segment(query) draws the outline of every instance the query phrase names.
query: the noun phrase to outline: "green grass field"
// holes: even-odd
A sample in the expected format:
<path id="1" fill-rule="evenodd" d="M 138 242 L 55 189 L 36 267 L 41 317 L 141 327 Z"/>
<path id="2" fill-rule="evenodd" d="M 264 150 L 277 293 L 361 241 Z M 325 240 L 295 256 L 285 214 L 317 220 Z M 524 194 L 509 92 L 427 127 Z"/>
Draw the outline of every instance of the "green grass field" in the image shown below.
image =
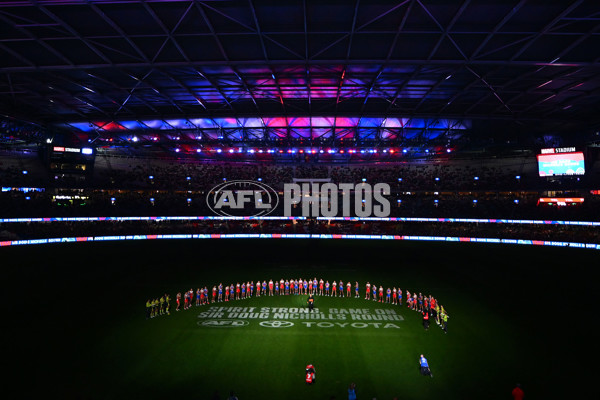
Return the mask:
<path id="1" fill-rule="evenodd" d="M 11 368 L 4 388 L 14 398 L 113 399 L 129 398 L 209 399 L 216 390 L 225 399 L 231 389 L 241 399 L 346 399 L 348 384 L 355 382 L 359 399 L 511 399 L 510 392 L 516 381 L 523 385 L 527 399 L 573 398 L 574 392 L 595 399 L 600 392 L 591 379 L 597 347 L 592 314 L 595 284 L 590 275 L 600 259 L 595 251 L 461 244 L 278 240 L 246 241 L 219 240 L 215 241 L 58 245 L 3 249 L 4 302 L 5 364 Z M 332 309 L 366 309 L 369 314 L 394 313 L 403 317 L 401 321 L 330 320 L 318 327 L 317 321 L 289 319 L 295 325 L 284 329 L 263 327 L 259 322 L 284 318 L 245 319 L 248 325 L 232 328 L 201 325 L 212 318 L 198 318 L 211 307 L 303 308 L 307 296 L 262 297 L 199 307 L 148 320 L 144 316 L 145 299 L 192 288 L 252 280 L 315 277 L 331 280 L 359 281 L 363 298 L 365 281 L 434 295 L 446 307 L 451 317 L 447 336 L 434 324 L 425 332 L 419 314 L 403 307 L 350 298 L 316 298 L 316 308 L 328 315 Z M 416 359 L 422 352 L 428 357 L 435 378 L 420 376 Z M 315 385 L 305 386 L 303 373 L 306 363 L 313 363 L 318 371 Z M 367 327 L 351 323 L 370 323 Z"/>

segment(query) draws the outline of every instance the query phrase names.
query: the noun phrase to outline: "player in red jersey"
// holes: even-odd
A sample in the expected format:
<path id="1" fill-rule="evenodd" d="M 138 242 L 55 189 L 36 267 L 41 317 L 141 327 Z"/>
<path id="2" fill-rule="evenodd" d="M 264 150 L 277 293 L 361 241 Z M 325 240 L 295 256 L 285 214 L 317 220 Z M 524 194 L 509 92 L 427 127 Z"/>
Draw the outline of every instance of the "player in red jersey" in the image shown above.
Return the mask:
<path id="1" fill-rule="evenodd" d="M 377 302 L 383 303 L 384 301 L 384 290 L 383 286 L 380 286 L 379 289 L 379 301 Z"/>
<path id="2" fill-rule="evenodd" d="M 260 297 L 261 286 L 261 282 L 259 281 L 257 281 L 256 286 L 256 297 Z"/>
<path id="3" fill-rule="evenodd" d="M 178 292 L 176 296 L 176 301 L 177 305 L 176 307 L 176 311 L 179 311 L 181 303 L 181 292 Z"/>
<path id="4" fill-rule="evenodd" d="M 369 282 L 367 282 L 366 285 L 366 293 L 365 300 L 370 300 L 371 286 Z"/>
<path id="5" fill-rule="evenodd" d="M 230 290 L 229 286 L 225 286 L 225 302 L 228 302 L 229 300 L 229 290 Z"/>
<path id="6" fill-rule="evenodd" d="M 216 286 L 213 286 L 212 291 L 212 303 L 215 303 L 216 302 L 217 290 Z"/>
<path id="7" fill-rule="evenodd" d="M 335 280 L 334 280 L 332 284 L 332 295 L 333 297 L 337 297 L 337 284 Z"/>
<path id="8" fill-rule="evenodd" d="M 346 285 L 346 296 L 349 298 L 351 294 L 351 284 L 349 280 Z"/>
<path id="9" fill-rule="evenodd" d="M 268 284 L 269 290 L 269 296 L 273 296 L 273 292 L 274 284 L 272 279 L 271 279 Z"/>
<path id="10" fill-rule="evenodd" d="M 319 282 L 319 295 L 323 295 L 324 281 L 321 279 Z"/>

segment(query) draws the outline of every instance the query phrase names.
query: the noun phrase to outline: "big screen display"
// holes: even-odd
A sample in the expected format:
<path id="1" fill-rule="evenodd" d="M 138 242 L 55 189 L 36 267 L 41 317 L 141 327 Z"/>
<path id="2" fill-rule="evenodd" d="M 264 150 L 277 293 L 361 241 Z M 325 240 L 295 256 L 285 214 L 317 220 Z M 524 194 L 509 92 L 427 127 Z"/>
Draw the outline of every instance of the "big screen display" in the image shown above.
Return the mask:
<path id="1" fill-rule="evenodd" d="M 584 175 L 585 171 L 584 160 L 584 156 L 582 152 L 574 152 L 570 153 L 546 154 L 541 154 L 537 156 L 539 172 L 539 177 L 566 175 Z"/>

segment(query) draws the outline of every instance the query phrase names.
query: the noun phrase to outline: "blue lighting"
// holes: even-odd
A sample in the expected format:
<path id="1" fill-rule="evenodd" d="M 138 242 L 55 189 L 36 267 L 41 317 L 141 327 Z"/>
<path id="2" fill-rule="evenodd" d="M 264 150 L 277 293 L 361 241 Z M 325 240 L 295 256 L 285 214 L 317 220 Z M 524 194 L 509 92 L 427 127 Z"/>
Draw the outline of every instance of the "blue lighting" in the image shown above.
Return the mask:
<path id="1" fill-rule="evenodd" d="M 518 175 L 514 177 L 517 179 L 520 179 L 521 177 L 522 176 Z"/>
<path id="2" fill-rule="evenodd" d="M 362 178 L 362 182 L 366 182 L 368 180 L 366 178 Z"/>
<path id="3" fill-rule="evenodd" d="M 150 197 L 150 201 L 153 202 L 156 200 L 152 197 L 151 199 Z"/>
<path id="4" fill-rule="evenodd" d="M 475 199 L 474 198 L 473 203 L 477 203 L 479 201 Z"/>
<path id="5" fill-rule="evenodd" d="M 154 177 L 155 176 L 151 175 L 148 177 L 150 180 L 154 179 Z"/>
<path id="6" fill-rule="evenodd" d="M 407 153 L 409 151 L 407 149 L 403 149 L 402 151 L 403 153 Z"/>
<path id="7" fill-rule="evenodd" d="M 23 170 L 22 173 L 23 175 L 27 175 L 28 173 L 28 171 L 27 170 Z"/>
<path id="8" fill-rule="evenodd" d="M 519 200 L 517 199 L 515 199 L 514 202 L 515 204 L 519 204 Z"/>
<path id="9" fill-rule="evenodd" d="M 260 182 L 262 182 L 262 178 L 260 178 L 256 179 Z"/>
<path id="10" fill-rule="evenodd" d="M 117 200 L 116 199 L 115 197 L 111 197 L 111 199 L 109 199 L 113 202 Z"/>
<path id="11" fill-rule="evenodd" d="M 436 199 L 435 198 L 434 203 L 438 203 L 440 201 Z"/>
<path id="12" fill-rule="evenodd" d="M 30 196 L 26 196 L 25 199 L 25 200 L 29 200 L 32 198 Z"/>
<path id="13" fill-rule="evenodd" d="M 92 155 L 93 153 L 93 149 L 91 148 L 82 148 L 81 151 L 82 154 L 87 155 Z"/>
<path id="14" fill-rule="evenodd" d="M 216 153 L 220 153 L 223 151 L 220 149 L 215 150 L 218 152 Z"/>
<path id="15" fill-rule="evenodd" d="M 439 177 L 435 177 L 435 181 L 439 181 L 441 179 Z"/>
<path id="16" fill-rule="evenodd" d="M 188 176 L 187 178 L 186 176 L 186 180 L 189 181 L 191 180 L 191 177 Z"/>
<path id="17" fill-rule="evenodd" d="M 474 179 L 475 180 L 479 180 L 479 177 L 475 176 Z"/>

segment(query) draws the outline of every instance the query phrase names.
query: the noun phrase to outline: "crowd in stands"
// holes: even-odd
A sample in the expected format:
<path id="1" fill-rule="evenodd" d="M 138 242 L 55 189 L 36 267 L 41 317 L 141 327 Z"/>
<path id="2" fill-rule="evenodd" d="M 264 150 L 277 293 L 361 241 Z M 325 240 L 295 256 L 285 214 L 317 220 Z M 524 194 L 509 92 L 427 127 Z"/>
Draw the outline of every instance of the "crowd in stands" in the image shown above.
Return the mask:
<path id="1" fill-rule="evenodd" d="M 61 237 L 129 235 L 178 234 L 341 234 L 374 235 L 437 236 L 470 237 L 514 239 L 545 240 L 590 243 L 600 243 L 600 227 L 550 224 L 480 223 L 437 222 L 353 221 L 335 221 L 307 219 L 305 220 L 222 220 L 134 221 L 48 222 L 6 223 L 0 224 L 0 240 L 16 240 Z"/>
<path id="2" fill-rule="evenodd" d="M 17 217 L 103 216 L 215 215 L 206 205 L 206 193 L 198 191 L 162 191 L 140 190 L 136 191 L 78 190 L 56 192 L 52 191 L 34 192 L 9 191 L 0 193 L 0 218 Z M 396 192 L 387 197 L 390 202 L 390 216 L 397 217 L 495 218 L 516 219 L 592 220 L 599 220 L 600 196 L 588 193 L 568 194 L 569 197 L 584 197 L 584 203 L 564 206 L 538 204 L 539 198 L 545 196 L 541 192 L 501 192 L 473 191 L 466 192 Z M 271 215 L 283 215 L 283 206 L 281 201 L 279 206 Z M 292 215 L 301 215 L 302 208 L 299 206 L 292 209 Z M 59 197 L 72 196 L 71 200 Z M 253 215 L 251 209 L 247 215 Z"/>

